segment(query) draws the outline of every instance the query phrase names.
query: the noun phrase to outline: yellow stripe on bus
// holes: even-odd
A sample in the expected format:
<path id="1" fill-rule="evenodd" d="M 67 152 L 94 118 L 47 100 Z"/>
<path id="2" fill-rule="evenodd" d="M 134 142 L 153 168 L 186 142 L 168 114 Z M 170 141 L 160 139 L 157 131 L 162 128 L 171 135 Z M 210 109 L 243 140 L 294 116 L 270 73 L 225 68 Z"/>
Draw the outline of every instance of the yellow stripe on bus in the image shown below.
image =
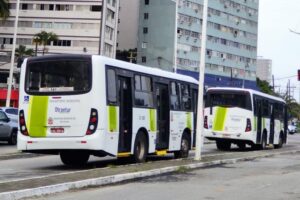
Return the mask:
<path id="1" fill-rule="evenodd" d="M 118 152 L 117 157 L 128 157 L 132 154 L 129 152 L 121 152 L 123 153 L 119 153 Z"/>
<path id="2" fill-rule="evenodd" d="M 167 150 L 156 150 L 156 155 L 161 156 L 166 155 L 167 154 Z"/>
<path id="3" fill-rule="evenodd" d="M 213 127 L 213 131 L 223 131 L 224 129 L 226 117 L 227 112 L 227 108 L 221 107 L 217 107 L 216 110 L 216 114 L 214 120 Z"/>
<path id="4" fill-rule="evenodd" d="M 116 106 L 108 106 L 108 122 L 109 132 L 116 132 L 118 129 L 118 123 L 117 108 Z"/>
<path id="5" fill-rule="evenodd" d="M 149 109 L 149 113 L 150 125 L 149 123 L 150 127 L 150 131 L 152 132 L 156 132 L 156 110 L 154 109 Z"/>
<path id="6" fill-rule="evenodd" d="M 27 124 L 29 135 L 32 137 L 46 137 L 47 133 L 47 128 L 48 108 L 48 96 L 31 96 L 30 99 L 29 103 L 28 116 L 28 124 Z"/>

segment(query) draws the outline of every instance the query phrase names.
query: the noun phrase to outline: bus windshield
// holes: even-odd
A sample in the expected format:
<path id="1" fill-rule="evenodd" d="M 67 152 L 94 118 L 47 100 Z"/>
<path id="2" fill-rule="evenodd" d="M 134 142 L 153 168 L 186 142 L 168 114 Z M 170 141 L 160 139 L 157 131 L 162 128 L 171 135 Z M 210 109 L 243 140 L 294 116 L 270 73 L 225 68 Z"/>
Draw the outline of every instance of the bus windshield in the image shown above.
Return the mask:
<path id="1" fill-rule="evenodd" d="M 25 87 L 27 93 L 45 93 L 49 94 L 62 93 L 83 93 L 88 92 L 91 88 L 91 66 L 90 61 L 86 60 L 77 60 L 47 60 L 42 62 L 38 61 L 34 62 L 29 62 L 27 67 Z"/>
<path id="2" fill-rule="evenodd" d="M 252 110 L 250 94 L 248 93 L 243 92 L 239 92 L 219 91 L 220 92 L 212 91 L 214 92 L 209 92 L 207 95 L 207 100 L 205 106 L 206 107 L 222 106 L 223 107 L 236 107 L 245 109 L 250 110 Z"/>

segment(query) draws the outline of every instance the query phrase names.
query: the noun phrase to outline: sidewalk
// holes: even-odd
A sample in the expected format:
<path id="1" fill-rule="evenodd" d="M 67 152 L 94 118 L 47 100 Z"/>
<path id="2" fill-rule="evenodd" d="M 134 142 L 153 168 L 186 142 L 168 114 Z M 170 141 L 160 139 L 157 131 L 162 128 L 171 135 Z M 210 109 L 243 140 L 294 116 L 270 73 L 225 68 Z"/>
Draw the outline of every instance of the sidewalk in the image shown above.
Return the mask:
<path id="1" fill-rule="evenodd" d="M 114 184 L 126 181 L 132 181 L 137 179 L 169 173 L 179 173 L 191 169 L 207 167 L 256 159 L 257 158 L 267 157 L 284 154 L 300 153 L 300 149 L 291 149 L 287 148 L 285 149 L 277 150 L 255 151 L 236 152 L 227 154 L 208 155 L 203 157 L 201 161 L 195 161 L 191 159 L 181 160 L 165 160 L 150 162 L 143 164 L 120 165 L 120 163 L 115 163 L 119 165 L 111 165 L 105 168 L 100 168 L 88 170 L 84 170 L 76 172 L 66 173 L 31 179 L 10 182 L 0 183 L 0 199 L 18 199 L 26 197 L 38 196 L 42 195 L 49 194 L 75 189 L 107 185 Z"/>

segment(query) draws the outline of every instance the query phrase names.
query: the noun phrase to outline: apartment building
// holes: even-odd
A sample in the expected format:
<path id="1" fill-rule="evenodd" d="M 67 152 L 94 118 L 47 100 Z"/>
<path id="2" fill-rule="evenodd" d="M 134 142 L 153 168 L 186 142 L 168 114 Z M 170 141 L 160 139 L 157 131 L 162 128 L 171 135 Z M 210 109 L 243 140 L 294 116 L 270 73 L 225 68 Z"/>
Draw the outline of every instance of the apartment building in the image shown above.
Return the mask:
<path id="1" fill-rule="evenodd" d="M 257 77 L 261 80 L 267 81 L 267 82 L 271 83 L 272 81 L 272 60 L 268 59 L 258 58 L 257 61 L 257 69 L 256 74 L 257 72 Z"/>
<path id="2" fill-rule="evenodd" d="M 101 54 L 110 57 L 115 57 L 116 45 L 116 35 L 118 14 L 119 0 L 88 0 L 90 1 L 83 0 L 63 1 L 21 0 L 20 5 L 18 29 L 17 45 L 25 45 L 26 47 L 35 49 L 35 45 L 33 42 L 33 36 L 37 33 L 43 30 L 48 32 L 52 32 L 58 35 L 59 39 L 47 45 L 47 54 L 59 54 L 63 53 L 80 54 Z M 11 15 L 6 21 L 0 22 L 0 41 L 2 56 L 6 52 L 10 54 L 12 46 L 16 6 L 16 0 L 11 0 L 9 3 Z M 42 45 L 38 49 L 39 54 L 41 53 Z"/>
<path id="3" fill-rule="evenodd" d="M 200 59 L 202 18 L 203 12 L 203 0 L 141 0 L 139 7 L 138 42 L 137 47 L 137 62 L 147 66 L 158 67 L 167 70 L 172 71 L 176 68 L 178 73 L 186 74 L 197 78 Z M 228 86 L 256 88 L 256 69 L 258 18 L 258 0 L 209 0 L 208 9 L 207 40 L 205 79 L 206 86 Z"/>

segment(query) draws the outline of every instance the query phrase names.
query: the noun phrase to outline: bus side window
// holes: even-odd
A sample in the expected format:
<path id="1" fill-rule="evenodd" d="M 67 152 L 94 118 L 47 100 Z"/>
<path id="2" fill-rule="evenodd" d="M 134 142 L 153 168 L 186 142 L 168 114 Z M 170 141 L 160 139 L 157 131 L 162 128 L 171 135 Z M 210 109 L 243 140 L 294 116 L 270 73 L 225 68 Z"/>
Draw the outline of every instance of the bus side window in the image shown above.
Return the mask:
<path id="1" fill-rule="evenodd" d="M 180 109 L 179 97 L 179 93 L 178 84 L 174 83 L 176 82 L 171 82 L 171 108 L 172 110 L 176 110 Z"/>
<path id="2" fill-rule="evenodd" d="M 182 84 L 181 86 L 182 102 L 184 111 L 185 110 L 190 110 L 191 108 L 191 98 L 189 86 L 185 84 Z"/>
<path id="3" fill-rule="evenodd" d="M 116 81 L 116 75 L 114 70 L 110 69 L 108 69 L 107 72 L 107 87 L 108 103 L 111 104 L 116 104 L 117 102 L 117 95 L 116 84 L 117 86 Z"/>

